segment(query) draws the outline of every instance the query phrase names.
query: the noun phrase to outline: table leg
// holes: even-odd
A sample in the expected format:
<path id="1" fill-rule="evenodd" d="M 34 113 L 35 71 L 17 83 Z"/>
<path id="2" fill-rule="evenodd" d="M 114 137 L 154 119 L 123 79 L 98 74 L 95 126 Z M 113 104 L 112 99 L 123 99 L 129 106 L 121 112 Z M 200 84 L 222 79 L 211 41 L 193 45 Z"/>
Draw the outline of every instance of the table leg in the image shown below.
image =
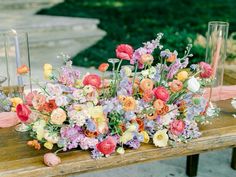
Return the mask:
<path id="1" fill-rule="evenodd" d="M 187 156 L 186 171 L 186 175 L 190 177 L 194 177 L 197 176 L 198 164 L 199 158 L 199 154 L 197 154 L 193 155 Z"/>
<path id="2" fill-rule="evenodd" d="M 232 153 L 231 166 L 235 171 L 236 169 L 236 147 L 232 149 Z"/>

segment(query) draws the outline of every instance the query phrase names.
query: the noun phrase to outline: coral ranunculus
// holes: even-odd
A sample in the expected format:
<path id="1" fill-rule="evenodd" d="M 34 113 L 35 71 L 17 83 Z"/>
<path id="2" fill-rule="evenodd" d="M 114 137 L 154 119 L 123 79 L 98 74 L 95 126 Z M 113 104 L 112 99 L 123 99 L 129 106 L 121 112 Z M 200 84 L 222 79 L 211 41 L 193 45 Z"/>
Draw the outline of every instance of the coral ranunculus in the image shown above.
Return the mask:
<path id="1" fill-rule="evenodd" d="M 100 72 L 104 72 L 108 69 L 109 65 L 108 63 L 103 63 L 99 65 L 98 69 Z"/>
<path id="2" fill-rule="evenodd" d="M 171 133 L 177 136 L 181 135 L 183 133 L 185 126 L 185 124 L 183 120 L 174 120 L 170 125 L 170 129 Z"/>
<path id="3" fill-rule="evenodd" d="M 154 87 L 153 92 L 156 98 L 161 100 L 165 102 L 167 102 L 169 99 L 169 93 L 166 88 L 162 86 L 159 86 L 155 88 Z"/>
<path id="4" fill-rule="evenodd" d="M 16 112 L 18 117 L 22 122 L 26 122 L 29 118 L 29 116 L 31 113 L 30 109 L 25 105 L 23 104 L 18 104 L 16 108 Z"/>
<path id="5" fill-rule="evenodd" d="M 203 78 L 210 78 L 212 75 L 213 71 L 211 65 L 207 64 L 209 63 L 204 62 L 200 62 L 199 65 L 202 71 L 200 74 L 200 77 Z"/>
<path id="6" fill-rule="evenodd" d="M 173 80 L 173 81 L 169 83 L 170 89 L 171 91 L 175 93 L 176 92 L 180 91 L 183 87 L 183 83 L 181 81 L 177 80 Z"/>
<path id="7" fill-rule="evenodd" d="M 100 151 L 102 154 L 109 155 L 115 151 L 116 147 L 116 142 L 113 138 L 113 137 L 110 136 L 104 140 L 96 145 L 96 146 L 99 152 Z"/>
<path id="8" fill-rule="evenodd" d="M 23 65 L 17 68 L 17 73 L 20 75 L 27 74 L 29 71 L 29 67 L 24 64 Z"/>
<path id="9" fill-rule="evenodd" d="M 152 90 L 154 86 L 154 84 L 152 80 L 147 78 L 145 79 L 143 79 L 140 83 L 140 88 L 144 91 L 148 90 Z"/>
<path id="10" fill-rule="evenodd" d="M 90 74 L 86 76 L 85 76 L 83 80 L 83 84 L 85 85 L 89 85 L 93 86 L 97 88 L 99 88 L 101 84 L 101 79 L 98 75 L 94 74 Z"/>
<path id="11" fill-rule="evenodd" d="M 127 44 L 121 44 L 117 46 L 116 50 L 116 54 L 117 58 L 126 60 L 130 60 L 132 57 L 134 51 L 132 47 L 133 46 L 131 46 Z"/>

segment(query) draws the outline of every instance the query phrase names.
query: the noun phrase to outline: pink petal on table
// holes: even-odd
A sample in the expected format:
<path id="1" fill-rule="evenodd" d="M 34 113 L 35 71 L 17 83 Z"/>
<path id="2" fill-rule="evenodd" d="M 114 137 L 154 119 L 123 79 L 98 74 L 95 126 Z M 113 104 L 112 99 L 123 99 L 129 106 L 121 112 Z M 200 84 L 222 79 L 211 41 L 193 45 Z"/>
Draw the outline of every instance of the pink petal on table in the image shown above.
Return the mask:
<path id="1" fill-rule="evenodd" d="M 15 112 L 1 112 L 0 115 L 0 128 L 4 128 L 14 126 L 20 122 Z"/>

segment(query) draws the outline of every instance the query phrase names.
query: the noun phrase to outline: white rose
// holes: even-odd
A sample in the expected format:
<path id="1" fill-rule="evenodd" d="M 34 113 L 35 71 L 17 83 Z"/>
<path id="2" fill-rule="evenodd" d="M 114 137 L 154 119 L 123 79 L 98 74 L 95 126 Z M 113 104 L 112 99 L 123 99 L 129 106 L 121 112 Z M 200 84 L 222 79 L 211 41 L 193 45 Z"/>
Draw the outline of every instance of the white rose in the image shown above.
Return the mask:
<path id="1" fill-rule="evenodd" d="M 190 91 L 195 93 L 196 92 L 200 89 L 200 84 L 196 78 L 195 77 L 191 77 L 187 82 L 188 86 L 187 87 L 188 91 L 189 89 Z"/>

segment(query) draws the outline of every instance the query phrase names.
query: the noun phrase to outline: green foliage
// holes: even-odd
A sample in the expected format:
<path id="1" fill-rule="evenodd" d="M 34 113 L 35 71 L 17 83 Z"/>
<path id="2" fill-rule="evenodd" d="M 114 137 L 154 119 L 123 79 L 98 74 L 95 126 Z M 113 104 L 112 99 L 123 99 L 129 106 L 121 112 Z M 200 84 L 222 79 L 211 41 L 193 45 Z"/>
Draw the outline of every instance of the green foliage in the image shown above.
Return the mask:
<path id="1" fill-rule="evenodd" d="M 106 62 L 108 58 L 115 56 L 115 49 L 118 44 L 123 43 L 129 43 L 135 48 L 140 47 L 141 43 L 154 38 L 158 32 L 163 32 L 165 35 L 162 44 L 171 50 L 175 49 L 182 55 L 187 44 L 194 41 L 197 33 L 205 35 L 208 21 L 217 20 L 227 21 L 230 22 L 230 32 L 236 31 L 236 4 L 235 0 L 162 0 L 121 0 L 117 1 L 113 0 L 79 0 L 65 0 L 65 2 L 49 9 L 45 9 L 38 13 L 42 14 L 59 15 L 66 16 L 79 17 L 96 18 L 100 19 L 99 27 L 107 32 L 107 35 L 100 41 L 93 46 L 85 50 L 76 56 L 73 60 L 75 65 L 86 66 L 97 66 L 102 62 Z M 192 52 L 195 56 L 189 61 L 192 63 L 205 59 L 205 49 L 199 46 L 193 46 Z"/>
<path id="2" fill-rule="evenodd" d="M 117 134 L 121 135 L 122 133 L 121 127 L 122 119 L 121 115 L 118 113 L 118 112 L 114 111 L 112 112 L 108 115 L 109 119 L 109 129 L 112 130 L 111 134 Z"/>

